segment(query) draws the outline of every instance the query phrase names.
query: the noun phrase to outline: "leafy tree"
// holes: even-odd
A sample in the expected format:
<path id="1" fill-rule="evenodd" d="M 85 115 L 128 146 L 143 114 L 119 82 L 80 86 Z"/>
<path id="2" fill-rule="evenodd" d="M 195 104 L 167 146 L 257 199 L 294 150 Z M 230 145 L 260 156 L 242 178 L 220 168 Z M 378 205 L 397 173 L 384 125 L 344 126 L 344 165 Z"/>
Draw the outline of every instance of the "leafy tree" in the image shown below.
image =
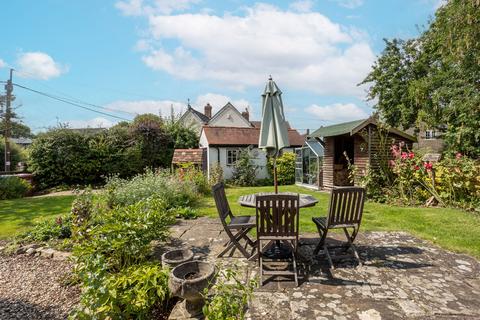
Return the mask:
<path id="1" fill-rule="evenodd" d="M 136 117 L 130 127 L 132 142 L 138 144 L 143 158 L 144 167 L 166 167 L 170 165 L 173 154 L 173 149 L 174 141 L 165 128 L 163 121 L 160 117 L 153 114 L 144 114 Z"/>
<path id="2" fill-rule="evenodd" d="M 449 151 L 458 151 L 473 157 L 480 156 L 480 76 L 480 2 L 472 0 L 451 0 L 437 10 L 435 17 L 428 27 L 418 38 L 405 41 L 396 39 L 386 42 L 386 48 L 373 67 L 372 71 L 362 83 L 371 83 L 367 98 L 378 101 L 375 107 L 389 125 L 406 127 L 417 126 L 423 121 L 431 127 L 447 128 L 444 137 Z"/>
<path id="3" fill-rule="evenodd" d="M 256 180 L 256 176 L 257 166 L 253 162 L 253 157 L 249 149 L 240 150 L 240 154 L 238 159 L 234 165 L 233 175 L 231 180 L 234 185 L 243 186 L 251 186 L 255 185 Z"/>
<path id="4" fill-rule="evenodd" d="M 199 140 L 197 133 L 193 130 L 182 125 L 177 121 L 167 123 L 166 129 L 169 134 L 172 138 L 174 143 L 174 148 L 180 149 L 185 148 L 198 148 Z"/>

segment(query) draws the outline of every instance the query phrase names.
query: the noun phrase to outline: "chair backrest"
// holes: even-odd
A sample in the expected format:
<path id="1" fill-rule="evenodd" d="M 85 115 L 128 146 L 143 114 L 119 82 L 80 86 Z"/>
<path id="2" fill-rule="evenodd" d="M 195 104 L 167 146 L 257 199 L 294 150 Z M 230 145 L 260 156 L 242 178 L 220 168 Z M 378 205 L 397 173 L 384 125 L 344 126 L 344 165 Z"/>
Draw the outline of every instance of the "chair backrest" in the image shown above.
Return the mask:
<path id="1" fill-rule="evenodd" d="M 277 194 L 273 195 L 264 195 L 256 197 L 256 214 L 257 236 L 260 238 L 264 236 L 272 237 L 279 236 L 294 236 L 298 237 L 299 223 L 299 195 L 288 195 Z"/>
<path id="2" fill-rule="evenodd" d="M 215 202 L 218 213 L 220 218 L 222 222 L 223 225 L 224 223 L 225 225 L 227 216 L 230 216 L 230 219 L 233 215 L 230 209 L 228 201 L 226 197 L 224 185 L 223 183 L 218 183 L 212 187 L 212 192 Z"/>
<path id="3" fill-rule="evenodd" d="M 365 189 L 361 187 L 334 187 L 331 192 L 329 208 L 328 225 L 331 226 L 349 224 L 360 224 L 362 218 L 365 196 Z"/>

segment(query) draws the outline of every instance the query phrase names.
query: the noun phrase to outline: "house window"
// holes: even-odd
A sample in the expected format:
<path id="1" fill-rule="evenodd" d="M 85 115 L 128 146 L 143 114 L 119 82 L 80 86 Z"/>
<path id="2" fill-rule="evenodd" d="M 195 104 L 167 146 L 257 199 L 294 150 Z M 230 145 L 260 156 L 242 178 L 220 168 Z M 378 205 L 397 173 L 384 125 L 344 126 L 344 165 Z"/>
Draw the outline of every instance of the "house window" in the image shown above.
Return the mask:
<path id="1" fill-rule="evenodd" d="M 233 166 L 238 159 L 240 154 L 240 150 L 236 149 L 227 149 L 227 165 L 229 166 Z"/>
<path id="2" fill-rule="evenodd" d="M 426 130 L 425 133 L 425 139 L 430 140 L 430 139 L 434 139 L 436 138 L 435 131 L 433 130 Z"/>

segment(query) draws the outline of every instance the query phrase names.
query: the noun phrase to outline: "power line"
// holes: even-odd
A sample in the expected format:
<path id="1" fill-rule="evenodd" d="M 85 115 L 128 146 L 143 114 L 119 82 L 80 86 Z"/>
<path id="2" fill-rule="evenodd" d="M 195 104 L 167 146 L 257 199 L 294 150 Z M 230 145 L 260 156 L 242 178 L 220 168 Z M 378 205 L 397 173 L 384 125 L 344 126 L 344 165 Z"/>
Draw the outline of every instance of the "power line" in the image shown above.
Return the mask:
<path id="1" fill-rule="evenodd" d="M 131 119 L 129 119 L 118 116 L 105 112 L 93 109 L 72 101 L 68 99 L 56 96 L 43 92 L 14 83 L 15 86 L 24 89 L 52 99 L 66 103 L 86 110 L 114 118 L 127 121 L 131 121 Z M 89 105 L 104 109 L 103 107 L 91 104 L 87 104 Z M 86 104 L 88 103 L 83 103 Z"/>

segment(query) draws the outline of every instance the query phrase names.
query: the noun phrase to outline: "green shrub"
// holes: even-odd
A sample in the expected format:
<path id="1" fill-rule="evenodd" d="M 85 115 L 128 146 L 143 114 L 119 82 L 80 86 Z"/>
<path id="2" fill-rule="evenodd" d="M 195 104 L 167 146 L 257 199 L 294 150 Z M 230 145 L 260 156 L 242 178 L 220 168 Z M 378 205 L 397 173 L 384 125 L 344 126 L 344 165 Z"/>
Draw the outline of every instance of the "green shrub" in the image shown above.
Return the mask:
<path id="1" fill-rule="evenodd" d="M 111 208 L 119 205 L 123 206 L 133 204 L 143 199 L 153 196 L 162 199 L 167 209 L 178 207 L 184 207 L 193 203 L 198 198 L 197 188 L 195 184 L 190 183 L 190 181 L 182 180 L 181 178 L 166 171 L 155 171 L 148 170 L 146 173 L 138 175 L 130 180 L 119 179 L 115 177 L 109 179 L 105 187 L 106 191 L 103 195 Z"/>
<path id="2" fill-rule="evenodd" d="M 76 319 L 148 319 L 153 305 L 161 305 L 165 306 L 170 296 L 168 289 L 168 279 L 169 271 L 162 269 L 160 265 L 151 263 L 146 263 L 129 267 L 117 273 L 108 273 L 104 271 L 105 269 L 101 257 L 93 260 L 90 268 L 84 270 L 80 273 L 83 281 L 83 285 L 86 289 L 82 295 L 80 308 L 74 311 L 71 318 Z"/>
<path id="3" fill-rule="evenodd" d="M 0 176 L 0 200 L 9 199 L 20 198 L 24 196 L 29 192 L 31 188 L 30 184 L 23 179 L 15 176 Z"/>
<path id="4" fill-rule="evenodd" d="M 221 272 L 217 277 L 218 281 L 213 287 L 204 291 L 204 295 L 207 297 L 205 306 L 203 308 L 203 313 L 207 320 L 233 320 L 244 319 L 246 308 L 251 297 L 256 284 L 255 280 L 251 280 L 245 284 L 239 280 L 236 272 L 230 269 L 219 271 Z M 209 292 L 214 293 L 209 297 Z"/>
<path id="5" fill-rule="evenodd" d="M 253 157 L 250 150 L 246 149 L 240 151 L 239 159 L 235 162 L 233 170 L 233 175 L 230 182 L 234 185 L 241 186 L 254 186 L 256 181 L 256 172 L 258 168 L 253 162 Z"/>
<path id="6" fill-rule="evenodd" d="M 279 185 L 289 185 L 295 183 L 295 165 L 296 155 L 292 152 L 284 152 L 281 156 L 277 158 L 277 180 Z M 273 175 L 274 158 L 270 157 L 268 160 L 268 169 L 271 177 L 273 178 L 274 173 Z"/>
<path id="7" fill-rule="evenodd" d="M 210 187 L 207 178 L 202 170 L 196 168 L 192 165 L 188 165 L 179 169 L 176 173 L 177 177 L 184 181 L 191 183 L 195 186 L 198 193 L 203 194 L 210 194 Z"/>
<path id="8" fill-rule="evenodd" d="M 217 163 L 210 167 L 210 177 L 209 182 L 210 186 L 212 186 L 219 183 L 224 182 L 223 170 L 222 166 L 218 163 Z"/>
<path id="9" fill-rule="evenodd" d="M 72 220 L 70 215 L 64 215 L 59 217 L 43 221 L 37 224 L 30 230 L 18 236 L 21 241 L 30 242 L 42 242 L 61 239 L 66 239 L 71 237 L 72 224 Z"/>
<path id="10" fill-rule="evenodd" d="M 194 219 L 198 217 L 197 211 L 194 209 L 190 207 L 182 207 L 180 208 L 174 208 L 170 209 L 177 215 L 175 216 L 185 219 Z"/>
<path id="11" fill-rule="evenodd" d="M 74 255 L 79 263 L 83 263 L 88 260 L 93 256 L 100 255 L 104 258 L 108 266 L 109 270 L 120 270 L 125 267 L 144 261 L 150 253 L 150 242 L 153 240 L 162 240 L 166 238 L 169 226 L 173 223 L 175 218 L 171 212 L 166 210 L 165 203 L 158 198 L 151 197 L 140 201 L 134 204 L 123 207 L 119 207 L 102 213 L 100 223 L 89 227 L 83 241 L 74 247 Z"/>

